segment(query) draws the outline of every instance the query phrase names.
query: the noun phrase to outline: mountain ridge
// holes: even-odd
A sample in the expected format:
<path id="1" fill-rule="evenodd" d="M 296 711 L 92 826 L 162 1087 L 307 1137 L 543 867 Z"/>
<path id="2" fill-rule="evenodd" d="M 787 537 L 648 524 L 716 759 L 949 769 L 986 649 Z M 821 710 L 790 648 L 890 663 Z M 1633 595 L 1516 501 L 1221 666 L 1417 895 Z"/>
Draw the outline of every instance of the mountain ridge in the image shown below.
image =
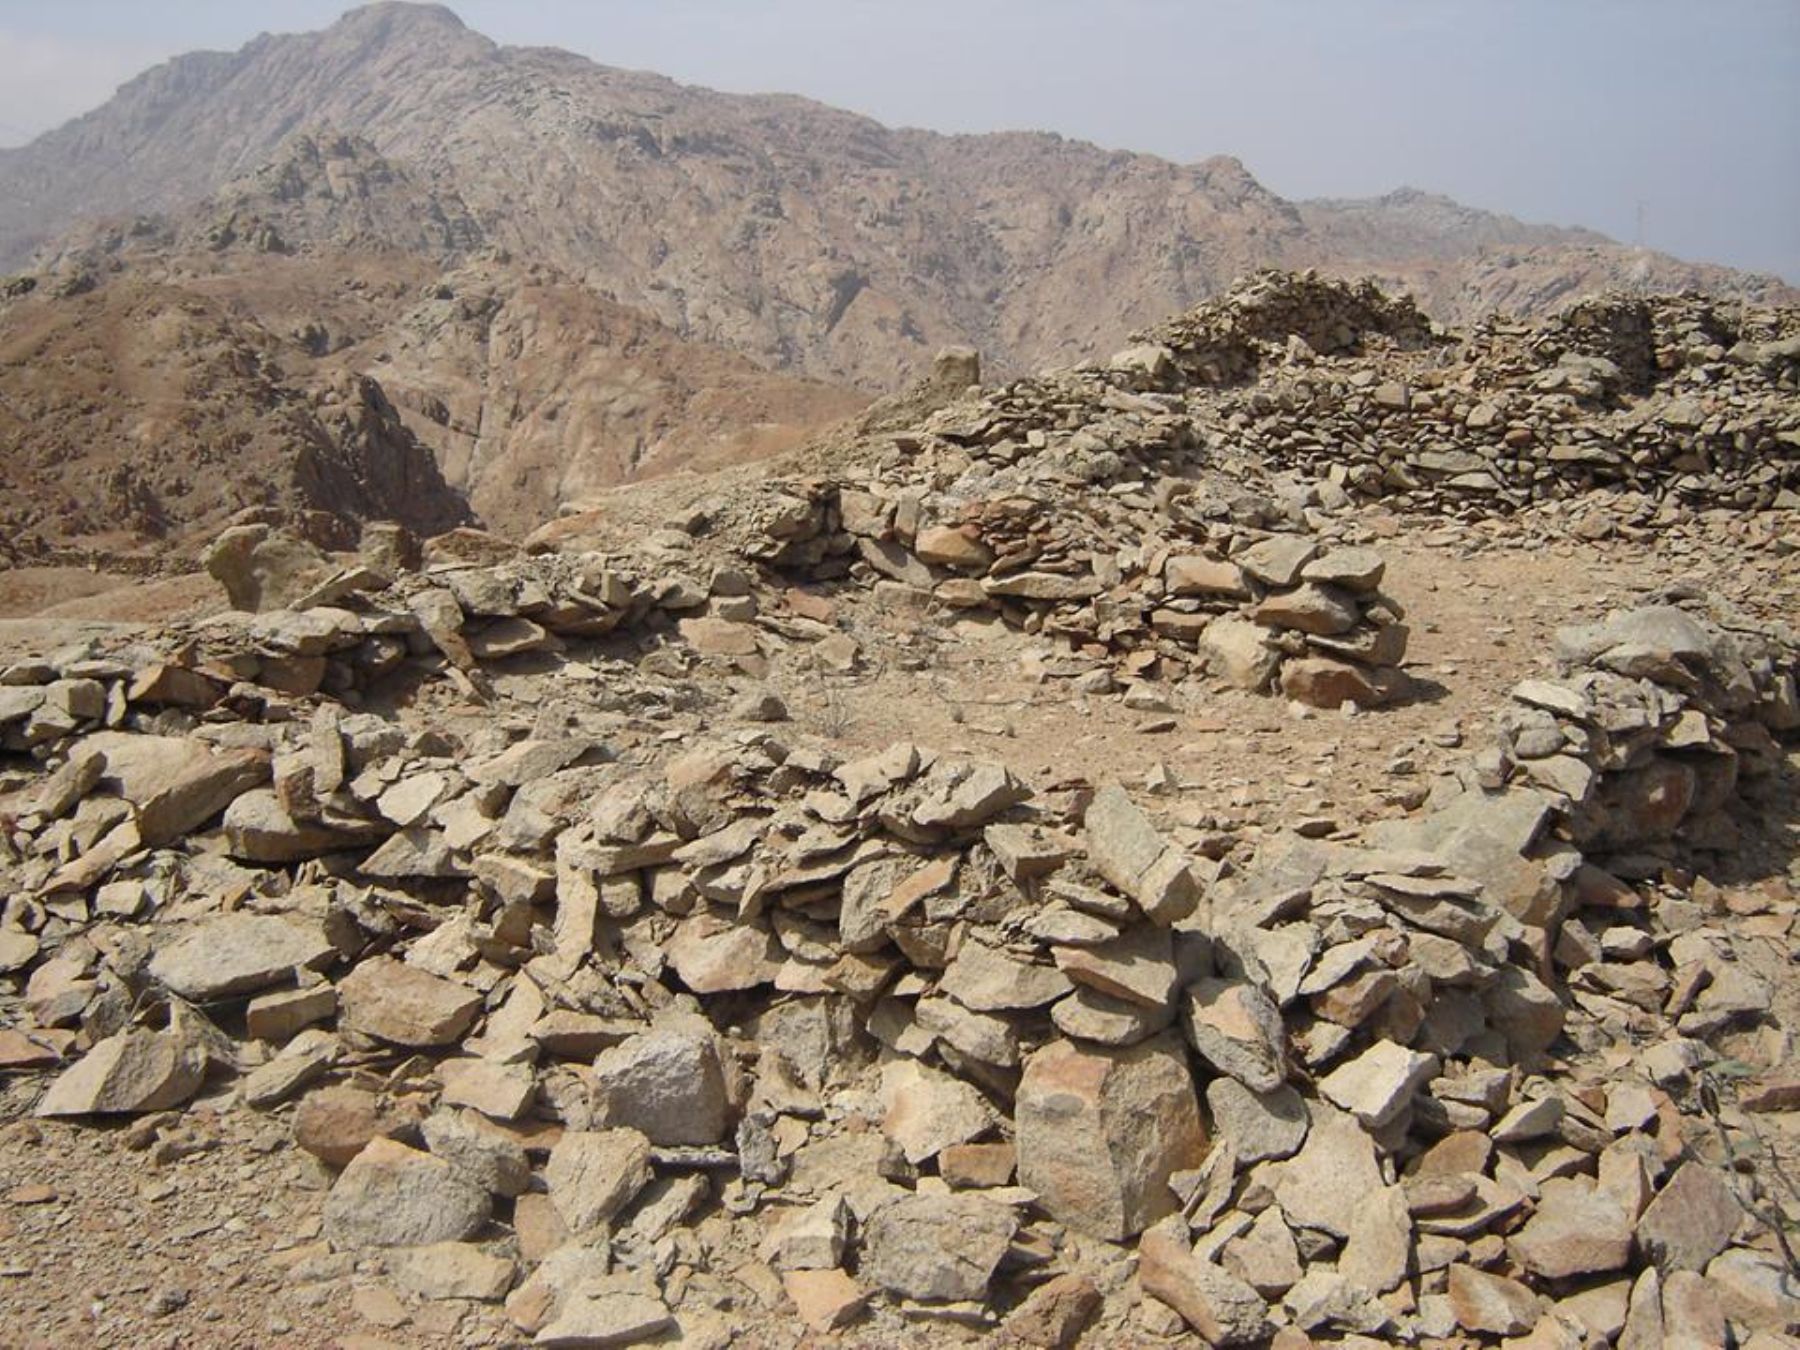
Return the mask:
<path id="1" fill-rule="evenodd" d="M 973 343 L 1003 372 L 1080 359 L 1264 266 L 1310 266 L 1412 286 L 1437 317 L 1464 321 L 1501 300 L 1526 310 L 1546 308 L 1576 285 L 1707 286 L 1765 299 L 1790 291 L 1770 280 L 1629 250 L 1589 231 L 1533 225 L 1406 190 L 1361 202 L 1281 199 L 1228 154 L 1186 164 L 1037 131 L 958 135 L 898 128 L 791 94 L 722 94 L 550 48 L 498 46 L 442 8 L 386 0 L 314 33 L 260 36 L 235 53 L 189 53 L 135 79 L 110 103 L 19 150 L 0 151 L 0 176 L 25 188 L 0 205 L 0 266 L 16 265 L 83 217 L 180 207 L 255 169 L 301 126 L 330 126 L 368 140 L 388 159 L 456 193 L 488 244 L 554 265 L 610 299 L 647 311 L 676 334 L 734 348 L 762 364 L 881 392 L 903 382 L 940 344 Z"/>

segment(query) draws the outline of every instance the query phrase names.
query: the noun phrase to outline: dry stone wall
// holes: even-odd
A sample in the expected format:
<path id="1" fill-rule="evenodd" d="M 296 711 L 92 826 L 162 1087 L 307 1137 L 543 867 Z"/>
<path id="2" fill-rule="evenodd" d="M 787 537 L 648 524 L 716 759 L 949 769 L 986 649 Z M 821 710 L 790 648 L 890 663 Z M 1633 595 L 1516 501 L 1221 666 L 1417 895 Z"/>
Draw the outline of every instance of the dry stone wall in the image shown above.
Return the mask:
<path id="1" fill-rule="evenodd" d="M 1519 687 L 1497 743 L 1417 816 L 1346 840 L 1281 836 L 1230 862 L 1197 853 L 1116 785 L 1035 793 L 1005 768 L 901 743 L 857 760 L 754 728 L 632 765 L 580 737 L 469 743 L 355 709 L 374 651 L 439 672 L 479 697 L 485 666 L 527 660 L 588 626 L 679 625 L 693 594 L 572 559 L 530 558 L 412 578 L 364 608 L 265 612 L 246 632 L 146 662 L 96 656 L 5 671 L 9 741 L 44 763 L 7 816 L 12 896 L 0 918 L 0 958 L 17 993 L 2 1045 L 10 1068 L 43 1074 L 40 1116 L 167 1112 L 222 1082 L 246 1108 L 289 1115 L 297 1143 L 334 1168 L 323 1237 L 422 1288 L 504 1303 L 519 1334 L 550 1345 L 647 1338 L 698 1319 L 723 1267 L 754 1258 L 803 1320 L 823 1331 L 883 1308 L 1064 1344 L 1097 1318 L 1124 1271 L 1186 1327 L 1220 1345 L 1306 1335 L 1433 1341 L 1670 1325 L 1779 1330 L 1798 1314 L 1760 1220 L 1761 1184 L 1685 1151 L 1679 1105 L 1710 1081 L 1711 1040 L 1765 1014 L 1769 995 L 1694 901 L 1657 896 L 1658 879 L 1692 849 L 1718 849 L 1734 796 L 1797 724 L 1793 635 L 1722 628 L 1674 608 L 1634 612 L 1559 639 L 1570 673 Z M 1631 1032 L 1621 1071 L 1603 1083 L 1554 1075 L 1556 1046 Z"/>

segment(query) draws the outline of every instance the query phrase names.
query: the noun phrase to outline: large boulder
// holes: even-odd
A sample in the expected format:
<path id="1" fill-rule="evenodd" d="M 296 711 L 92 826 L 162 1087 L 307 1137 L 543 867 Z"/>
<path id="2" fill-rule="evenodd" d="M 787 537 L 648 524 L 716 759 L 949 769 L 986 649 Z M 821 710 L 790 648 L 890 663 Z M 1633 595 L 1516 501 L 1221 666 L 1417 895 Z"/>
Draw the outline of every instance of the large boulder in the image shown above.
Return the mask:
<path id="1" fill-rule="evenodd" d="M 1036 1192 L 1043 1207 L 1060 1221 L 1080 1231 L 1116 1242 L 1135 1234 L 1177 1207 L 1168 1184 L 1171 1174 L 1200 1165 L 1208 1146 L 1184 1046 L 1168 1033 L 1122 1051 L 1056 1041 L 1028 1058 L 1017 1093 L 1015 1115 L 1020 1184 Z"/>

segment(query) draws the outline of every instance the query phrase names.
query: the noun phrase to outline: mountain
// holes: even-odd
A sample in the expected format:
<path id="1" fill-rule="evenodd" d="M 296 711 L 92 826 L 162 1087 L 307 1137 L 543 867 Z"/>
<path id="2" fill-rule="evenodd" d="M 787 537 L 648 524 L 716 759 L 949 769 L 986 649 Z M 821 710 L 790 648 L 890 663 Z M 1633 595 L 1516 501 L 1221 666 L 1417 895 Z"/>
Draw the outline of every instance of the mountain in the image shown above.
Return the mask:
<path id="1" fill-rule="evenodd" d="M 647 315 L 607 299 L 543 263 L 522 263 L 492 249 L 458 201 L 351 137 L 296 134 L 274 159 L 186 210 L 82 227 L 58 243 L 41 284 L 19 283 L 0 309 L 0 519 L 16 542 L 117 550 L 136 542 L 178 544 L 250 505 L 324 513 L 346 528 L 359 519 L 395 517 L 428 534 L 472 516 L 519 535 L 621 482 L 765 456 L 864 406 L 857 392 L 763 369 L 739 354 L 681 339 Z"/>
<path id="2" fill-rule="evenodd" d="M 1496 301 L 1540 309 L 1579 286 L 1702 287 L 1768 300 L 1794 294 L 1777 282 L 1628 249 L 1587 231 L 1531 226 L 1415 192 L 1367 202 L 1287 202 L 1226 156 L 1186 165 L 1038 134 L 951 136 L 901 129 L 794 97 L 725 95 L 553 50 L 498 47 L 440 7 L 385 2 L 354 11 L 321 33 L 260 37 L 237 52 L 184 55 L 129 82 L 109 104 L 19 149 L 0 152 L 0 266 L 17 267 L 84 218 L 178 209 L 218 194 L 276 157 L 295 132 L 321 129 L 365 139 L 399 175 L 393 190 L 428 196 L 439 213 L 365 211 L 356 228 L 406 244 L 427 228 L 434 247 L 464 257 L 486 246 L 553 267 L 607 299 L 648 312 L 676 335 L 732 348 L 765 365 L 883 391 L 906 379 L 939 344 L 968 341 L 1008 372 L 1087 356 L 1259 266 L 1313 267 L 1411 285 L 1439 318 L 1463 321 Z M 329 212 L 289 243 L 330 242 L 346 228 Z"/>

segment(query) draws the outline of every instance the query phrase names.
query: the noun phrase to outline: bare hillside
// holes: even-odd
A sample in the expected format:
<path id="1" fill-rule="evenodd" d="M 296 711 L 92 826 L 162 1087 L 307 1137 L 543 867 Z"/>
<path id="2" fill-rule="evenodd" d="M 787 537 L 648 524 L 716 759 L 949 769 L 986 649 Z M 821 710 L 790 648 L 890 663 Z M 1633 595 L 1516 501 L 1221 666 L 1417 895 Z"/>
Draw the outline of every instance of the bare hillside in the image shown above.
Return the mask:
<path id="1" fill-rule="evenodd" d="M 1588 232 L 1528 225 L 1409 193 L 1371 202 L 1287 202 L 1226 156 L 1186 165 L 1037 134 L 951 136 L 888 129 L 868 119 L 796 98 L 728 96 L 552 50 L 497 47 L 441 7 L 383 3 L 356 10 L 322 33 L 261 37 L 237 52 L 186 55 L 134 79 L 106 106 L 0 159 L 0 265 L 16 267 L 83 218 L 176 208 L 209 196 L 268 162 L 296 130 L 319 126 L 365 138 L 445 210 L 395 221 L 359 216 L 356 225 L 414 241 L 425 225 L 443 247 L 468 249 L 481 240 L 554 265 L 615 300 L 647 310 L 678 334 L 736 348 L 762 363 L 880 390 L 895 386 L 937 344 L 972 341 L 1001 369 L 1026 369 L 1088 355 L 1260 265 L 1368 272 L 1414 286 L 1437 317 L 1461 321 L 1497 302 L 1542 309 L 1575 288 L 1627 284 L 1676 290 L 1691 284 L 1778 300 L 1779 283 L 1629 250 Z M 341 218 L 309 221 L 315 238 L 341 238 Z"/>

